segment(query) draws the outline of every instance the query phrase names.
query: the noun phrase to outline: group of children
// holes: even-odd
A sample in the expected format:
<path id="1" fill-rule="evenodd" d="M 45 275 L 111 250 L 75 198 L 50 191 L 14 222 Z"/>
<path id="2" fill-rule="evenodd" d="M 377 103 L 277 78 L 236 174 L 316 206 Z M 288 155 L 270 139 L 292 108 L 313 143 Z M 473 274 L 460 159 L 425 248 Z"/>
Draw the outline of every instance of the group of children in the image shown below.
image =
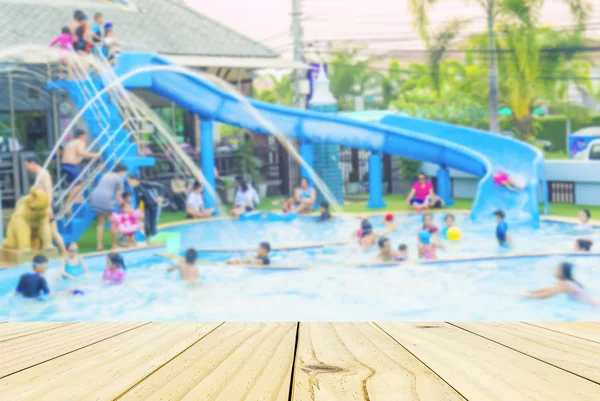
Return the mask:
<path id="1" fill-rule="evenodd" d="M 97 55 L 102 54 L 110 63 L 114 65 L 116 56 L 119 54 L 119 41 L 116 36 L 114 24 L 110 22 L 105 23 L 103 14 L 99 12 L 94 15 L 94 23 L 90 32 L 88 25 L 88 17 L 82 10 L 75 10 L 73 17 L 74 19 L 71 26 L 66 26 L 61 29 L 61 33 L 50 43 L 50 46 L 58 46 L 61 50 L 61 61 L 68 66 L 68 52 L 72 49 L 76 51 L 78 55 L 93 54 Z"/>

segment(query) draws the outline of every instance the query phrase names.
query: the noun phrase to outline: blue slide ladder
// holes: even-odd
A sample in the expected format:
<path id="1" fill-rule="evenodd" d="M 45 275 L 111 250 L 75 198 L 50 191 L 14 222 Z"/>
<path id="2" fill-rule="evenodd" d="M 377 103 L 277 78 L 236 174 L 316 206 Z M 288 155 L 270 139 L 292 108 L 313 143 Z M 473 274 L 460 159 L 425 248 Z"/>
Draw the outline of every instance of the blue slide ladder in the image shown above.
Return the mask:
<path id="1" fill-rule="evenodd" d="M 127 123 L 122 117 L 118 107 L 113 103 L 108 92 L 102 94 L 99 100 L 90 106 L 83 114 L 83 118 L 92 142 L 101 150 L 101 156 L 106 164 L 105 170 L 110 171 L 119 163 L 123 164 L 128 168 L 128 172 L 133 172 L 139 174 L 140 167 L 153 166 L 156 161 L 151 157 L 142 157 L 138 155 L 138 146 L 133 139 L 133 133 L 126 129 Z M 55 81 L 48 84 L 49 90 L 63 90 L 67 92 L 76 108 L 80 110 L 105 87 L 100 77 L 89 77 L 85 79 Z M 77 240 L 93 222 L 96 216 L 88 204 L 73 204 L 73 216 L 67 216 L 57 221 L 59 231 L 66 243 Z M 82 198 L 87 199 L 92 190 L 92 186 L 97 182 L 98 175 L 90 187 L 84 189 Z"/>

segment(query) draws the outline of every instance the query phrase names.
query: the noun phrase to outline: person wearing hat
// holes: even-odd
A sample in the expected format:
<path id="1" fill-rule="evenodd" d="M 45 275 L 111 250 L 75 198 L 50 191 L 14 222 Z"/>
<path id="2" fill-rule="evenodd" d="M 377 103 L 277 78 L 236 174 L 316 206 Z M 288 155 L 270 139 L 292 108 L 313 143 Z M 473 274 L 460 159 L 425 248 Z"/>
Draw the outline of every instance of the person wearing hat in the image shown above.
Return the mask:
<path id="1" fill-rule="evenodd" d="M 394 218 L 393 214 L 386 214 L 384 218 L 385 231 L 381 234 L 383 235 L 387 235 L 395 231 L 396 231 L 397 227 L 395 223 L 394 222 Z"/>
<path id="2" fill-rule="evenodd" d="M 110 63 L 114 65 L 116 61 L 116 58 L 120 52 L 119 45 L 119 41 L 115 35 L 115 31 L 113 23 L 107 22 L 104 26 L 104 43 L 106 50 L 107 58 Z"/>

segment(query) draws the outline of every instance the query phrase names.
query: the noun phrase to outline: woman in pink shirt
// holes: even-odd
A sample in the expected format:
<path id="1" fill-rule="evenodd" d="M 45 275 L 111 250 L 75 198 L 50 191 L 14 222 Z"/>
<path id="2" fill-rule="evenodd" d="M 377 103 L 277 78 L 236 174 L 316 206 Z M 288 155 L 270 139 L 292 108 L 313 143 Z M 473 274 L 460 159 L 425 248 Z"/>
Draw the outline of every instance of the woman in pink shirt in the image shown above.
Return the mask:
<path id="1" fill-rule="evenodd" d="M 56 37 L 50 44 L 51 48 L 59 44 L 60 49 L 60 53 L 59 58 L 62 64 L 64 73 L 64 66 L 69 72 L 69 77 L 71 77 L 69 65 L 68 60 L 70 52 L 73 47 L 73 38 L 69 27 L 62 27 L 61 34 Z"/>
<path id="2" fill-rule="evenodd" d="M 407 198 L 407 204 L 414 207 L 416 209 L 420 210 L 429 208 L 429 204 L 427 201 L 428 197 L 433 193 L 433 184 L 429 181 L 424 173 L 420 173 L 418 177 L 418 181 L 414 183 L 409 194 Z"/>

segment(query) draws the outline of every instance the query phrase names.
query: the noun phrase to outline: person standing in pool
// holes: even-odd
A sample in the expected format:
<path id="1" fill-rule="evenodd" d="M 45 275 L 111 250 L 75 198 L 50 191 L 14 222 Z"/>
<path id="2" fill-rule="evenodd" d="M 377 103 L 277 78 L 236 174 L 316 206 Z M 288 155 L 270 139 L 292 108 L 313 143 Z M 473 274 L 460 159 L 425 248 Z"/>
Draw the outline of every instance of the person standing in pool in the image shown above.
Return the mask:
<path id="1" fill-rule="evenodd" d="M 297 205 L 296 210 L 298 214 L 312 213 L 314 204 L 316 199 L 316 193 L 315 189 L 309 186 L 309 182 L 307 178 L 302 178 L 300 182 L 300 186 L 296 188 L 294 198 Z"/>
<path id="2" fill-rule="evenodd" d="M 16 295 L 20 295 L 26 298 L 38 298 L 50 294 L 47 282 L 43 275 L 47 271 L 48 259 L 42 255 L 36 255 L 33 259 L 33 268 L 32 272 L 26 273 L 21 276 L 15 291 Z"/>
<path id="3" fill-rule="evenodd" d="M 239 265 L 243 264 L 265 266 L 270 265 L 270 261 L 269 254 L 271 250 L 271 245 L 267 242 L 262 242 L 258 245 L 256 256 L 252 257 L 247 257 L 243 259 L 232 259 L 226 262 L 226 264 L 233 265 Z"/>
<path id="4" fill-rule="evenodd" d="M 505 215 L 504 211 L 499 209 L 494 212 L 494 217 L 497 223 L 496 232 L 496 236 L 498 243 L 500 247 L 507 248 L 512 245 L 512 239 L 510 234 L 508 231 L 508 226 L 505 220 Z"/>
<path id="5" fill-rule="evenodd" d="M 368 219 L 363 219 L 359 229 L 353 232 L 352 236 L 357 237 L 359 241 L 359 245 L 363 248 L 368 248 L 376 245 L 378 234 L 374 231 L 372 225 Z"/>
<path id="6" fill-rule="evenodd" d="M 426 260 L 433 260 L 437 259 L 436 249 L 438 246 L 433 240 L 432 242 L 432 237 L 430 232 L 426 230 L 422 230 L 418 235 L 418 245 L 417 243 L 418 249 L 419 257 Z"/>
<path id="7" fill-rule="evenodd" d="M 594 243 L 590 240 L 580 238 L 575 241 L 575 251 L 580 252 L 590 252 L 593 244 Z"/>
<path id="8" fill-rule="evenodd" d="M 124 260 L 121 254 L 115 252 L 107 253 L 107 257 L 106 266 L 102 278 L 104 282 L 111 285 L 115 285 L 122 284 L 125 279 L 125 272 L 126 268 Z"/>
<path id="9" fill-rule="evenodd" d="M 69 242 L 66 247 L 66 253 L 61 270 L 61 274 L 64 279 L 75 279 L 79 277 L 88 273 L 88 270 L 82 257 L 78 253 L 78 247 L 77 243 L 73 242 Z"/>
<path id="10" fill-rule="evenodd" d="M 379 252 L 375 259 L 378 262 L 390 262 L 395 260 L 395 256 L 392 250 L 391 244 L 390 240 L 386 237 L 380 237 L 378 241 Z"/>
<path id="11" fill-rule="evenodd" d="M 433 184 L 429 181 L 424 173 L 420 173 L 418 176 L 418 181 L 414 183 L 410 192 L 407 197 L 407 204 L 418 210 L 421 210 L 429 208 L 428 197 L 433 194 Z"/>
<path id="12" fill-rule="evenodd" d="M 85 131 L 79 129 L 75 131 L 74 138 L 65 146 L 62 157 L 61 164 L 61 172 L 65 175 L 66 181 L 69 185 L 74 185 L 68 195 L 65 202 L 66 211 L 70 214 L 72 209 L 72 204 L 83 188 L 80 175 L 82 171 L 81 162 L 85 159 L 92 159 L 100 157 L 100 153 L 93 153 L 86 150 L 88 135 Z"/>
<path id="13" fill-rule="evenodd" d="M 179 271 L 181 280 L 188 282 L 193 283 L 197 282 L 199 278 L 199 274 L 198 269 L 196 265 L 197 257 L 197 253 L 195 249 L 190 248 L 186 251 L 185 256 L 185 262 L 171 267 L 166 271 L 168 272 Z"/>
<path id="14" fill-rule="evenodd" d="M 400 244 L 398 248 L 398 251 L 394 256 L 395 261 L 399 261 L 399 262 L 408 260 L 408 248 L 406 244 Z"/>
<path id="15" fill-rule="evenodd" d="M 454 227 L 455 219 L 454 215 L 452 214 L 447 214 L 444 218 L 444 222 L 445 226 L 443 227 L 441 231 L 442 237 L 444 239 L 448 239 L 448 230 L 449 230 Z"/>
<path id="16" fill-rule="evenodd" d="M 580 222 L 576 227 L 575 226 L 576 231 L 583 233 L 592 233 L 593 231 L 593 226 L 591 222 L 591 214 L 589 210 L 590 209 L 581 209 L 578 215 Z"/>
<path id="17" fill-rule="evenodd" d="M 582 284 L 575 280 L 573 273 L 574 267 L 572 263 L 567 262 L 559 263 L 555 276 L 559 282 L 559 283 L 553 286 L 540 289 L 529 292 L 523 295 L 523 297 L 533 299 L 545 299 L 553 297 L 560 294 L 567 294 L 570 299 L 597 307 L 600 307 L 600 303 L 591 297 L 584 288 Z"/>
<path id="18" fill-rule="evenodd" d="M 121 195 L 124 188 L 124 181 L 127 171 L 127 167 L 119 163 L 112 172 L 105 173 L 100 180 L 98 184 L 89 197 L 90 208 L 97 213 L 97 227 L 96 231 L 97 237 L 97 251 L 103 250 L 103 245 L 104 227 L 106 223 L 110 218 L 116 207 L 122 203 Z M 117 249 L 117 233 L 114 227 L 111 227 L 111 244 L 113 249 Z"/>

